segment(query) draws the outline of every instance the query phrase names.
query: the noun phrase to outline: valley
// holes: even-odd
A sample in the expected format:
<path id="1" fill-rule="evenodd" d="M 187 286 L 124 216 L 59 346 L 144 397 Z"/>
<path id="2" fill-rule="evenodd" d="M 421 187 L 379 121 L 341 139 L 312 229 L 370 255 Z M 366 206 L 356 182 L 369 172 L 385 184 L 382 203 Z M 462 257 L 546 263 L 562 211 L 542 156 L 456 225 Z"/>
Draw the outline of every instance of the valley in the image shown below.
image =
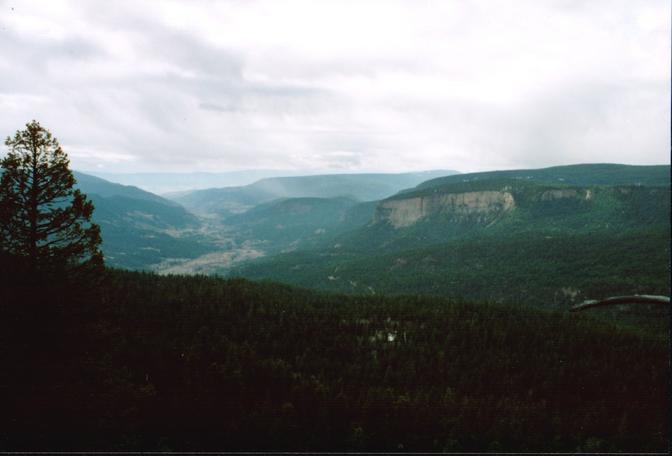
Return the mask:
<path id="1" fill-rule="evenodd" d="M 671 440 L 672 168 L 670 164 L 670 1 L 487 0 L 450 1 L 306 0 L 143 1 L 0 0 L 0 106 L 0 367 L 0 454 L 668 454 Z"/>
<path id="2" fill-rule="evenodd" d="M 240 262 L 270 254 L 291 251 L 307 245 L 311 246 L 322 245 L 325 240 L 367 222 L 373 213 L 374 201 L 365 200 L 391 194 L 435 176 L 450 174 L 455 171 L 435 171 L 422 173 L 394 174 L 365 174 L 266 178 L 248 186 L 182 192 L 173 196 L 175 201 L 164 198 L 136 187 L 114 183 L 82 173 L 76 175 L 80 189 L 92 199 L 96 207 L 94 221 L 101 225 L 104 240 L 103 249 L 109 265 L 128 269 L 149 270 L 161 273 L 209 273 L 220 272 Z"/>
<path id="3" fill-rule="evenodd" d="M 246 186 L 183 192 L 172 201 L 135 188 L 83 179 L 81 184 L 96 203 L 96 220 L 102 225 L 106 258 L 111 266 L 170 274 L 205 274 L 277 281 L 303 287 L 350 294 L 425 294 L 514 303 L 536 303 L 542 306 L 562 308 L 588 298 L 633 293 L 668 293 L 670 199 L 669 166 L 636 167 L 623 165 L 597 164 L 526 170 L 436 176 L 441 171 L 400 175 L 345 175 L 266 178 Z"/>
<path id="4" fill-rule="evenodd" d="M 139 189 L 77 173 L 78 186 L 96 204 L 93 221 L 100 224 L 107 267 L 94 282 L 45 281 L 35 288 L 33 277 L 17 272 L 17 258 L 0 256 L 0 292 L 3 312 L 0 349 L 5 363 L 16 368 L 0 373 L 8 395 L 0 419 L 6 432 L 0 438 L 5 448 L 41 450 L 67 445 L 70 450 L 243 451 L 462 451 L 653 452 L 665 450 L 669 437 L 665 397 L 669 396 L 669 307 L 622 304 L 575 313 L 567 310 L 586 299 L 635 294 L 670 295 L 670 186 L 659 178 L 670 166 L 641 168 L 613 165 L 579 165 L 566 168 L 444 177 L 407 186 L 403 180 L 389 193 L 389 178 L 376 188 L 386 196 L 369 200 L 375 187 L 360 181 L 361 194 L 346 190 L 362 176 L 319 179 L 284 178 L 258 186 L 199 191 L 179 197 L 181 204 Z"/>

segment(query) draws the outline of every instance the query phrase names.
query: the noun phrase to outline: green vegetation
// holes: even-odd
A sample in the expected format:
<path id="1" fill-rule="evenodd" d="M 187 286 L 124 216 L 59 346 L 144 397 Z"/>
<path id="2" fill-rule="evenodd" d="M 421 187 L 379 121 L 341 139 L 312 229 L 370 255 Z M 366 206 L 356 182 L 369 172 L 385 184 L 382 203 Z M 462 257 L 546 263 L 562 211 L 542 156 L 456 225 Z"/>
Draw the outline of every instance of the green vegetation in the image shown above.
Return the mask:
<path id="1" fill-rule="evenodd" d="M 348 260 L 351 253 L 367 257 L 396 253 L 404 254 L 460 239 L 486 237 L 507 239 L 511 237 L 618 236 L 633 230 L 669 229 L 669 175 L 666 187 L 664 178 L 670 166 L 633 167 L 622 165 L 574 165 L 544 169 L 465 174 L 434 179 L 386 199 L 382 203 L 418 197 L 489 190 L 510 192 L 515 200 L 515 210 L 457 215 L 441 208 L 400 230 L 384 222 L 384 211 L 376 201 L 354 204 L 352 199 L 333 196 L 347 194 L 363 199 L 377 195 L 388 195 L 401 188 L 443 172 L 390 175 L 355 175 L 311 176 L 265 179 L 251 185 L 193 192 L 181 197 L 191 209 L 208 214 L 208 218 L 200 219 L 173 202 L 131 186 L 123 186 L 77 172 L 78 185 L 95 203 L 94 221 L 101 226 L 104 243 L 102 248 L 109 266 L 151 270 L 212 253 L 253 249 L 267 257 L 262 262 L 268 278 L 284 281 L 286 258 L 278 258 L 279 275 L 267 268 L 268 256 L 298 250 L 303 257 L 312 250 Z M 543 197 L 556 191 L 577 192 L 575 197 Z M 238 273 L 260 278 L 253 263 L 249 269 L 239 269 Z M 225 262 L 219 272 L 227 275 L 231 265 Z M 208 261 L 207 271 L 217 271 L 217 266 Z"/>
<path id="2" fill-rule="evenodd" d="M 90 197 L 95 206 L 93 219 L 101 228 L 103 242 L 101 246 L 107 265 L 131 269 L 147 269 L 165 260 L 180 258 L 184 259 L 195 258 L 217 249 L 212 239 L 198 232 L 202 222 L 178 204 L 133 186 L 126 186 L 109 182 L 99 178 L 82 173 L 74 173 L 77 180 L 76 186 Z"/>
<path id="3" fill-rule="evenodd" d="M 296 252 L 256 261 L 233 270 L 230 274 L 253 279 L 269 279 L 304 287 L 358 294 L 425 294 L 512 303 L 520 302 L 565 308 L 584 299 L 639 293 L 668 295 L 670 287 L 669 264 L 670 253 L 668 232 L 660 230 L 633 232 L 617 236 L 586 235 L 568 236 L 534 236 L 484 237 L 453 241 L 419 249 L 374 255 L 366 255 L 355 252 Z"/>
<path id="4" fill-rule="evenodd" d="M 72 280 L 69 274 L 36 277 L 29 251 L 6 248 L 13 226 L 6 225 L 0 244 L 0 363 L 0 448 L 7 451 L 350 451 L 663 452 L 669 443 L 669 307 L 625 306 L 578 314 L 566 311 L 577 300 L 616 294 L 669 293 L 669 185 L 595 185 L 591 183 L 544 183 L 499 176 L 493 179 L 447 182 L 387 200 L 388 207 L 341 198 L 287 198 L 260 205 L 226 220 L 231 244 L 250 238 L 268 243 L 268 251 L 301 245 L 315 249 L 261 259 L 233 272 L 256 278 L 269 278 L 343 294 L 331 294 L 272 283 L 198 276 L 167 276 L 100 268 L 91 280 Z M 204 224 L 179 206 L 135 188 L 120 186 L 83 175 L 79 185 L 93 190 L 92 197 L 112 264 L 141 268 L 161 259 L 207 253 L 222 246 L 203 234 Z M 406 198 L 485 190 L 511 192 L 506 210 L 497 198 L 439 204 L 418 216 L 414 206 L 393 206 Z M 0 215 L 12 214 L 14 199 L 4 192 Z M 412 223 L 392 224 L 393 210 L 399 218 Z M 575 173 L 576 180 L 587 179 L 583 171 Z"/>
<path id="5" fill-rule="evenodd" d="M 622 186 L 615 187 L 605 186 L 580 187 L 539 184 L 535 182 L 520 182 L 510 179 L 494 179 L 458 183 L 424 189 L 392 197 L 388 201 L 418 196 L 439 195 L 464 192 L 503 191 L 511 193 L 515 202 L 515 207 L 507 211 L 494 211 L 490 214 L 460 215 L 447 210 L 438 210 L 420 219 L 411 226 L 396 230 L 383 220 L 376 224 L 363 227 L 337 239 L 342 247 L 360 251 L 364 249 L 373 250 L 383 248 L 387 251 L 411 250 L 453 240 L 481 237 L 498 238 L 548 236 L 555 237 L 581 235 L 606 236 L 617 236 L 632 230 L 662 229 L 669 232 L 670 210 L 670 187 Z M 552 198 L 547 195 L 555 191 L 573 192 L 575 196 Z"/>
<path id="6" fill-rule="evenodd" d="M 29 307 L 20 280 L 3 281 L 0 353 L 5 367 L 0 374 L 3 391 L 0 444 L 4 450 L 197 450 L 504 451 L 666 451 L 669 435 L 668 338 L 596 320 L 590 316 L 425 297 L 354 297 L 320 294 L 278 285 L 200 277 L 161 276 L 110 270 L 103 286 L 83 299 L 79 293 L 51 293 L 51 299 Z"/>
<path id="7" fill-rule="evenodd" d="M 102 268 L 103 260 L 99 247 L 101 240 L 99 227 L 91 221 L 94 206 L 79 190 L 74 188 L 75 180 L 69 168 L 69 160 L 56 139 L 49 131 L 34 120 L 5 141 L 8 151 L 5 157 L 0 160 L 0 251 L 25 259 L 31 274 L 39 285 L 40 275 L 62 273 L 77 275 Z"/>
<path id="8" fill-rule="evenodd" d="M 563 184 L 583 186 L 602 185 L 631 185 L 670 186 L 670 165 L 639 166 L 615 164 L 578 164 L 537 169 L 510 170 L 482 172 L 442 177 L 422 182 L 417 188 L 426 188 L 467 181 L 501 178 L 511 178 L 553 184 Z"/>
<path id="9" fill-rule="evenodd" d="M 136 206 L 137 201 L 129 201 L 120 197 L 116 197 L 105 199 L 92 195 L 92 200 L 96 208 L 93 219 L 100 224 L 103 238 L 102 249 L 105 255 L 105 261 L 109 266 L 140 270 L 145 270 L 166 259 L 185 258 L 194 258 L 211 252 L 217 248 L 210 239 L 198 233 L 188 229 L 176 236 L 170 228 L 158 228 L 153 225 L 147 224 L 148 220 L 151 224 L 155 221 L 128 210 Z"/>
<path id="10" fill-rule="evenodd" d="M 136 200 L 152 201 L 167 206 L 180 207 L 176 203 L 149 192 L 143 190 L 134 186 L 117 184 L 103 179 L 80 172 L 72 172 L 76 179 L 76 185 L 84 192 L 98 195 L 102 197 L 109 197 L 118 196 L 130 198 Z"/>
<path id="11" fill-rule="evenodd" d="M 401 190 L 418 184 L 434 177 L 450 175 L 457 172 L 448 170 L 438 170 L 425 172 L 393 174 L 348 174 L 267 178 L 246 186 L 207 189 L 175 195 L 173 199 L 195 213 L 218 216 L 224 218 L 243 212 L 257 205 L 281 198 L 300 198 L 304 197 L 321 198 L 346 198 L 362 201 L 378 200 L 392 195 Z"/>
<path id="12" fill-rule="evenodd" d="M 226 221 L 227 226 L 239 242 L 252 239 L 259 241 L 266 252 L 270 254 L 286 250 L 290 251 L 302 248 L 321 246 L 332 241 L 335 236 L 361 226 L 371 219 L 375 205 L 368 203 L 361 203 L 345 198 L 288 198 L 261 204 L 244 213 L 229 217 Z"/>
<path id="13" fill-rule="evenodd" d="M 670 284 L 669 267 L 670 187 L 625 186 L 621 187 L 561 187 L 509 179 L 494 179 L 458 183 L 418 190 L 416 194 L 400 195 L 387 201 L 408 197 L 502 189 L 512 193 L 516 206 L 509 211 L 495 213 L 484 221 L 482 214 L 464 215 L 438 210 L 403 228 L 395 228 L 383 219 L 337 237 L 328 248 L 299 251 L 259 259 L 222 273 L 254 279 L 268 279 L 299 286 L 339 292 L 373 294 L 426 294 L 513 303 L 527 302 L 566 307 L 583 299 L 605 297 L 621 294 L 650 293 L 669 294 Z M 569 191 L 573 196 L 554 199 L 543 196 L 554 190 Z"/>

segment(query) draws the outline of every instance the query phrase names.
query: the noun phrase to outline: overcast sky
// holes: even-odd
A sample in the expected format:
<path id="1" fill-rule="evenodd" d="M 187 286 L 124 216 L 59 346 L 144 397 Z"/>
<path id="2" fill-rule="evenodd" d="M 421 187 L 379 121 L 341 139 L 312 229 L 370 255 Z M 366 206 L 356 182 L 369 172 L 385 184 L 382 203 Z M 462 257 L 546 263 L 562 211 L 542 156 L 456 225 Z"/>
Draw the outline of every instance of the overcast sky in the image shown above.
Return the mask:
<path id="1" fill-rule="evenodd" d="M 183 1 L 45 1 L 0 0 L 0 135 L 5 138 L 34 118 L 58 137 L 76 169 L 116 172 L 165 171 L 224 171 L 261 168 L 268 169 L 364 171 L 405 171 L 443 168 L 469 171 L 596 162 L 658 164 L 670 162 L 670 5 L 668 0 L 521 0 L 365 1 L 361 0 Z"/>

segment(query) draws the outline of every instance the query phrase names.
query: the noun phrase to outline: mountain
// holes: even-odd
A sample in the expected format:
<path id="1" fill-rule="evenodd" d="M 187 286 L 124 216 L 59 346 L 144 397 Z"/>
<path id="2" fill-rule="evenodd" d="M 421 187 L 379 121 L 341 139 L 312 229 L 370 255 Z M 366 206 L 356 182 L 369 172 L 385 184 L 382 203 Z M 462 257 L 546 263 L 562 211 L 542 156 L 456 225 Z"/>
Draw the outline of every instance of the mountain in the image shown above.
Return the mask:
<path id="1" fill-rule="evenodd" d="M 189 267 L 230 260 L 243 243 L 261 245 L 268 256 L 236 267 L 230 275 L 277 280 L 338 293 L 325 293 L 265 281 L 256 283 L 240 278 L 169 275 L 107 269 L 102 280 L 72 286 L 45 276 L 36 288 L 34 274 L 22 274 L 13 255 L 0 254 L 0 350 L 4 396 L 0 414 L 2 449 L 38 452 L 67 445 L 70 450 L 193 452 L 234 451 L 331 452 L 560 452 L 597 453 L 660 452 L 669 445 L 669 306 L 620 305 L 577 314 L 565 311 L 577 300 L 621 294 L 668 294 L 670 289 L 670 185 L 651 175 L 635 182 L 619 176 L 608 182 L 566 182 L 497 174 L 416 187 L 378 201 L 359 202 L 347 197 L 295 197 L 274 199 L 222 220 L 200 220 L 178 205 L 141 190 L 78 175 L 79 187 L 97 204 L 93 219 L 102 225 L 107 257 L 123 267 L 149 269 L 194 257 Z"/>
<path id="2" fill-rule="evenodd" d="M 75 173 L 79 186 L 95 204 L 94 221 L 101 225 L 104 242 L 103 248 L 108 264 L 123 268 L 156 270 L 167 273 L 186 272 L 211 272 L 218 267 L 225 267 L 256 257 L 308 247 L 328 245 L 335 236 L 364 224 L 372 217 L 375 205 L 371 203 L 360 203 L 351 198 L 334 196 L 342 193 L 365 199 L 393 193 L 405 186 L 445 173 L 439 172 L 392 175 L 377 174 L 367 175 L 341 175 L 285 177 L 262 180 L 252 185 L 194 192 L 177 199 L 188 202 L 194 200 L 202 202 L 190 208 L 207 216 L 202 220 L 179 204 L 136 187 L 117 184 L 83 173 Z M 225 195 L 223 199 L 212 195 Z"/>
<path id="3" fill-rule="evenodd" d="M 232 229 L 241 241 L 253 239 L 258 241 L 267 254 L 325 245 L 339 234 L 359 227 L 366 223 L 373 215 L 375 203 L 360 203 L 348 198 L 325 198 L 303 197 L 301 198 L 286 198 L 259 205 L 242 214 L 233 215 L 226 219 L 227 226 Z"/>
<path id="4" fill-rule="evenodd" d="M 172 199 L 197 214 L 226 218 L 234 214 L 242 213 L 257 205 L 281 198 L 311 197 L 316 198 L 348 198 L 360 201 L 378 200 L 392 195 L 401 190 L 435 177 L 455 174 L 455 171 L 441 170 L 413 173 L 391 174 L 346 174 L 288 177 L 280 177 L 263 179 L 250 185 L 239 187 L 215 188 L 171 195 Z"/>
<path id="5" fill-rule="evenodd" d="M 536 169 L 507 170 L 472 173 L 452 176 L 440 177 L 426 181 L 420 184 L 417 188 L 426 188 L 455 183 L 485 179 L 504 178 L 509 178 L 554 184 L 563 184 L 584 186 L 591 185 L 631 185 L 670 186 L 670 165 L 662 165 L 640 166 L 616 164 L 577 164 Z"/>
<path id="6" fill-rule="evenodd" d="M 133 269 L 146 269 L 174 258 L 194 258 L 209 252 L 214 248 L 211 241 L 198 232 L 202 224 L 199 219 L 174 202 L 132 186 L 126 186 L 109 182 L 102 179 L 79 172 L 75 172 L 76 186 L 91 199 L 95 208 L 92 221 L 100 225 L 103 241 L 102 247 L 106 263 L 111 266 Z"/>
<path id="7" fill-rule="evenodd" d="M 298 175 L 299 172 L 284 170 L 245 170 L 238 171 L 214 173 L 204 172 L 184 173 L 176 172 L 160 173 L 156 172 L 150 173 L 113 173 L 93 171 L 88 173 L 112 182 L 140 187 L 148 191 L 158 194 L 173 192 L 182 192 L 199 189 L 204 189 L 216 187 L 241 186 L 250 184 L 264 178 L 272 177 Z"/>
<path id="8" fill-rule="evenodd" d="M 384 246 L 388 248 L 397 241 L 404 245 L 423 246 L 457 237 L 478 235 L 493 236 L 511 233 L 579 234 L 601 232 L 613 232 L 655 226 L 669 225 L 670 193 L 668 187 L 624 186 L 585 186 L 551 185 L 531 181 L 493 177 L 492 179 L 484 179 L 426 187 L 396 195 L 380 202 L 370 225 L 362 229 L 357 235 L 360 244 L 372 247 Z"/>
<path id="9" fill-rule="evenodd" d="M 464 175 L 438 180 L 395 195 L 377 203 L 373 216 L 366 225 L 336 237 L 331 248 L 296 252 L 261 259 L 236 268 L 231 274 L 257 279 L 272 279 L 292 284 L 342 292 L 367 293 L 426 293 L 515 302 L 537 301 L 562 305 L 584 298 L 620 293 L 669 293 L 669 273 L 670 189 L 659 176 L 669 167 L 646 167 L 634 183 L 631 175 L 612 178 L 613 185 L 602 184 L 609 180 L 584 174 L 581 185 L 549 184 L 546 176 L 555 174 L 544 170 L 528 170 L 526 175 L 543 177 L 526 179 L 502 177 L 502 173 L 478 174 L 477 178 Z M 586 184 L 590 179 L 601 184 Z M 643 182 L 654 185 L 634 185 Z"/>
<path id="10" fill-rule="evenodd" d="M 134 186 L 128 185 L 122 185 L 108 181 L 104 179 L 77 171 L 73 171 L 77 187 L 87 194 L 95 194 L 102 197 L 111 197 L 113 196 L 126 197 L 136 200 L 143 200 L 150 201 L 168 206 L 181 207 L 176 203 Z"/>
<path id="11" fill-rule="evenodd" d="M 125 186 L 77 173 L 80 185 L 96 204 L 95 218 L 102 227 L 107 264 L 134 269 L 147 269 L 168 273 L 208 273 L 237 274 L 253 278 L 269 278 L 303 286 L 356 293 L 385 292 L 439 293 L 457 296 L 464 292 L 479 299 L 520 299 L 524 286 L 503 294 L 498 270 L 508 270 L 507 264 L 532 278 L 534 290 L 526 295 L 558 302 L 557 293 L 573 295 L 572 300 L 616 284 L 632 284 L 635 277 L 645 289 L 663 290 L 666 282 L 656 279 L 667 251 L 660 234 L 670 229 L 669 166 L 576 165 L 535 170 L 498 171 L 433 178 L 446 171 L 394 175 L 370 174 L 267 178 L 247 186 L 197 191 L 176 198 L 201 216 L 194 215 L 177 203 L 132 186 Z M 571 269 L 582 270 L 580 250 L 591 251 L 596 245 L 608 253 L 610 242 L 623 258 L 634 260 L 640 269 L 628 276 L 623 270 L 609 276 L 607 287 L 592 285 L 565 273 Z M 531 263 L 551 272 L 555 261 L 566 276 L 556 288 L 545 283 L 528 268 Z M 575 247 L 575 254 L 551 261 L 542 254 L 566 243 Z M 476 257 L 484 248 L 500 253 L 483 264 Z M 638 248 L 652 259 L 650 264 L 642 264 L 644 256 L 633 257 Z M 466 286 L 488 278 L 487 285 Z M 530 262 L 516 253 L 526 251 Z M 469 270 L 469 264 L 481 265 Z M 383 195 L 384 199 L 368 200 Z"/>

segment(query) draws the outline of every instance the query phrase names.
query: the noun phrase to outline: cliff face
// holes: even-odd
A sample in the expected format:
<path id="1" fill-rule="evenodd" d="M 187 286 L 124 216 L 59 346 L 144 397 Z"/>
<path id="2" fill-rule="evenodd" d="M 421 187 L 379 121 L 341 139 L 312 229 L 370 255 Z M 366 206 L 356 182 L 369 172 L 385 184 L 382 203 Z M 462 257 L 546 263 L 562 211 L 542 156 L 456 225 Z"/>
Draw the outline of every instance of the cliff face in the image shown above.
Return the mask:
<path id="1" fill-rule="evenodd" d="M 396 228 L 403 228 L 414 224 L 422 218 L 435 214 L 445 214 L 459 219 L 475 216 L 477 220 L 486 221 L 514 208 L 515 202 L 513 195 L 508 191 L 480 191 L 476 192 L 452 193 L 439 193 L 430 195 L 382 201 L 376 209 L 374 222 L 387 222 Z"/>

